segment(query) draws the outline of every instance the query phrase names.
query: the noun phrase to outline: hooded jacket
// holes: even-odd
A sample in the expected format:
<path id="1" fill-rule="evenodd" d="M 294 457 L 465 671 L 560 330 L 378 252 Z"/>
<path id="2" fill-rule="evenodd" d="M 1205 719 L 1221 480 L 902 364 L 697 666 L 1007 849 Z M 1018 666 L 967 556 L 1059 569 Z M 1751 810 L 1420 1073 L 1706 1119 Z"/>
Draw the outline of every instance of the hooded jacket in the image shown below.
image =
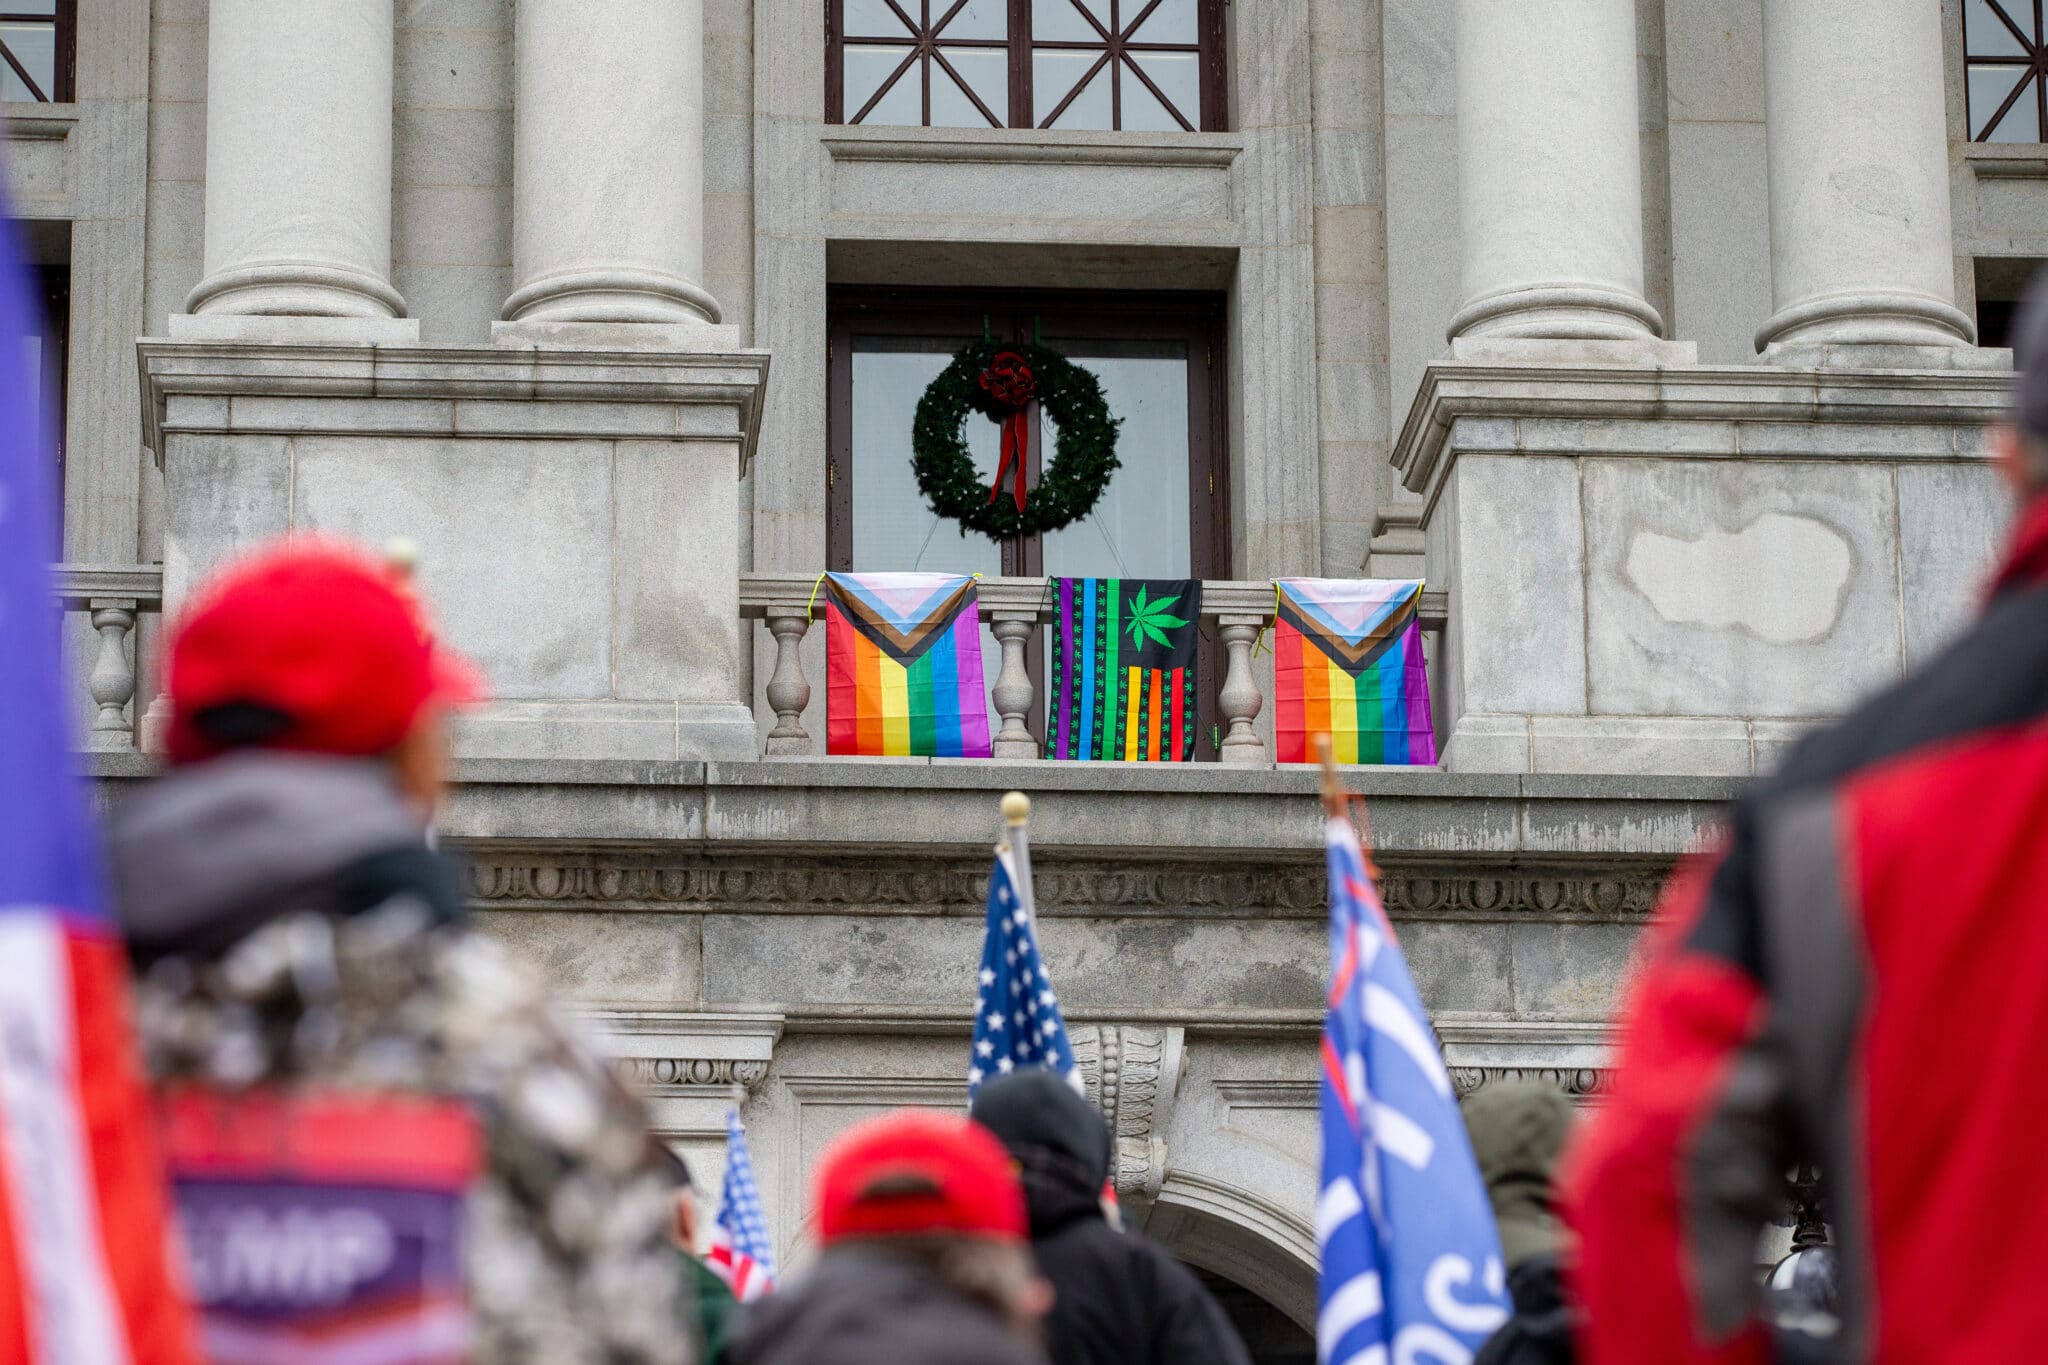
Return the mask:
<path id="1" fill-rule="evenodd" d="M 1045 1356 L 1008 1330 L 989 1310 L 950 1288 L 931 1270 L 911 1260 L 864 1247 L 827 1249 L 803 1277 L 742 1309 L 726 1355 L 732 1365 L 1045 1365 Z"/>
<path id="2" fill-rule="evenodd" d="M 1754 1263 L 1757 1232 L 1783 1205 L 1785 1170 L 1810 1161 L 1824 1170 L 1842 1273 L 1838 1358 L 1847 1362 L 2003 1361 L 2039 1358 L 2048 1197 L 2031 1079 L 2048 1069 L 2048 715 L 2048 495 L 2025 510 L 1989 605 L 1975 627 L 1905 680 L 1806 740 L 1733 810 L 1724 842 L 1704 864 L 1675 875 L 1616 1032 L 1623 1039 L 1604 1106 L 1566 1157 L 1561 1204 L 1580 1244 L 1568 1287 L 1584 1308 L 1583 1357 L 1593 1365 L 1763 1362 L 1772 1356 Z"/>
<path id="3" fill-rule="evenodd" d="M 482 1128 L 483 1170 L 464 1195 L 463 1277 L 474 1325 L 473 1357 L 492 1361 L 683 1365 L 691 1350 L 677 1323 L 678 1268 L 671 1246 L 668 1176 L 650 1161 L 644 1111 L 596 1056 L 563 1030 L 536 984 L 461 920 L 460 882 L 451 863 L 427 847 L 422 826 L 378 762 L 248 751 L 170 771 L 118 809 L 109 832 L 119 911 L 141 970 L 136 995 L 138 1034 L 158 1094 L 187 1090 L 231 1101 L 246 1094 L 453 1097 L 468 1106 Z"/>
<path id="4" fill-rule="evenodd" d="M 1147 1237 L 1111 1228 L 1100 1204 L 1100 1182 L 1091 1184 L 1067 1162 L 1046 1160 L 1042 1152 L 1021 1158 L 1033 1252 L 1057 1295 L 1046 1321 L 1048 1351 L 1055 1365 L 1249 1365 L 1250 1358 L 1229 1319 L 1193 1273 Z"/>
<path id="5" fill-rule="evenodd" d="M 985 1083 L 974 1098 L 970 1116 L 998 1135 L 1020 1166 L 1034 1254 L 1057 1294 L 1045 1325 L 1053 1365 L 1247 1365 L 1250 1357 L 1225 1313 L 1189 1270 L 1148 1239 L 1119 1231 L 1106 1221 L 1100 1198 L 1114 1159 L 1111 1136 L 1102 1115 L 1063 1077 L 1032 1067 Z"/>

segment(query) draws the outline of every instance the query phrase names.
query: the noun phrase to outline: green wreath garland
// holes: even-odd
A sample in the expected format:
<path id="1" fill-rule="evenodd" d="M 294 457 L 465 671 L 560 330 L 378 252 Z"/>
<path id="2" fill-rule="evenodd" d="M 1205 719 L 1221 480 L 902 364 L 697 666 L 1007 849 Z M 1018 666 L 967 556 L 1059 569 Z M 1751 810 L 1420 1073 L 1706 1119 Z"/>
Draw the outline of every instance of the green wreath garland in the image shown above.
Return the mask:
<path id="1" fill-rule="evenodd" d="M 1096 376 L 1043 344 L 981 341 L 965 345 L 926 389 L 916 409 L 912 435 L 913 467 L 920 490 L 937 515 L 959 521 L 963 537 L 970 529 L 994 540 L 1058 530 L 1091 513 L 1120 463 L 1115 451 L 1121 419 L 1112 416 Z M 1030 371 L 1023 377 L 1058 428 L 1056 451 L 1020 510 L 1007 489 L 991 501 L 989 486 L 978 473 L 961 429 L 970 408 L 1000 423 L 1013 418 L 1021 403 L 996 396 L 1001 388 L 984 382 L 1003 353 L 1021 357 Z"/>

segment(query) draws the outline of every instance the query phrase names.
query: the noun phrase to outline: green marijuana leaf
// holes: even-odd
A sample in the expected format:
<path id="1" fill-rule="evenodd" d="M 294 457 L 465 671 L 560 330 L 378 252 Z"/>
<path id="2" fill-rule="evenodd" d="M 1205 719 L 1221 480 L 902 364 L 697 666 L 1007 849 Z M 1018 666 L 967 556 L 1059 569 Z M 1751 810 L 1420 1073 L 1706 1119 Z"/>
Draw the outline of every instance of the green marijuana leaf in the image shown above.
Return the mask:
<path id="1" fill-rule="evenodd" d="M 1136 598 L 1128 604 L 1129 616 L 1127 627 L 1134 644 L 1142 648 L 1148 638 L 1165 648 L 1173 647 L 1165 631 L 1169 628 L 1181 628 L 1189 625 L 1188 620 L 1169 614 L 1166 609 L 1178 602 L 1178 596 L 1166 597 L 1148 602 L 1148 589 L 1141 586 Z"/>

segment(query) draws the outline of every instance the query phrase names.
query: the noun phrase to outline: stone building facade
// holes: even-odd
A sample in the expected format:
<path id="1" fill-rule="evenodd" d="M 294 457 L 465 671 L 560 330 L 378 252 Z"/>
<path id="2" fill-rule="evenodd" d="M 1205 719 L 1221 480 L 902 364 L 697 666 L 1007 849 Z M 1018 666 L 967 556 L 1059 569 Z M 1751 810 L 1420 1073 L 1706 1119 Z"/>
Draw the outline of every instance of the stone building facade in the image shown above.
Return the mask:
<path id="1" fill-rule="evenodd" d="M 2006 516 L 1983 435 L 2005 400 L 2010 303 L 2048 247 L 2048 158 L 2032 8 L 1975 0 L 751 0 L 39 0 L 50 17 L 0 31 L 36 88 L 4 76 L 8 189 L 51 282 L 50 417 L 63 443 L 65 579 L 96 773 L 111 800 L 149 769 L 156 623 L 222 555 L 292 528 L 412 539 L 448 630 L 492 674 L 498 700 L 465 721 L 447 836 L 472 856 L 478 913 L 581 1006 L 653 1097 L 664 1129 L 715 1175 L 722 1108 L 739 1087 L 773 1227 L 800 1258 L 806 1166 L 837 1128 L 887 1105 L 960 1101 L 983 872 L 1002 790 L 1033 791 L 1044 945 L 1120 1146 L 1119 1183 L 1136 1218 L 1221 1285 L 1270 1360 L 1299 1358 L 1313 1314 L 1314 1050 L 1323 948 L 1317 818 L 1307 774 L 1270 763 L 1270 664 L 1253 651 L 1277 575 L 1425 576 L 1441 767 L 1356 770 L 1405 942 L 1460 1085 L 1531 1071 L 1586 1094 L 1603 1064 L 1606 1015 L 1659 879 L 1737 786 L 1807 726 L 1926 655 L 1967 613 Z M 905 493 L 904 419 L 923 379 L 977 330 L 1052 338 L 1101 371 L 1125 419 L 1126 466 L 1093 540 L 956 546 Z M 982 568 L 997 760 L 825 758 L 823 644 L 805 602 L 822 569 Z M 1207 763 L 1058 765 L 1031 758 L 1044 572 L 1108 572 L 1205 578 Z"/>

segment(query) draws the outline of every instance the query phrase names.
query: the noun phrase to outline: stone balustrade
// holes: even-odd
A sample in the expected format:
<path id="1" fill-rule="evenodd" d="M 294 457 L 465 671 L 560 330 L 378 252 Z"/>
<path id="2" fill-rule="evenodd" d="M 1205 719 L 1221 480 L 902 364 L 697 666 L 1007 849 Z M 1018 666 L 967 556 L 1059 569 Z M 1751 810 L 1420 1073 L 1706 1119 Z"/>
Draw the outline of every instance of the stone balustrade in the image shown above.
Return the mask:
<path id="1" fill-rule="evenodd" d="M 1213 632 L 1225 651 L 1225 672 L 1216 699 L 1221 731 L 1218 760 L 1242 767 L 1269 764 L 1272 756 L 1254 724 L 1266 701 L 1251 655 L 1259 633 L 1272 622 L 1275 594 L 1271 580 L 1203 582 L 1201 616 L 1205 634 Z M 812 698 L 812 685 L 805 672 L 801 647 L 819 610 L 814 600 L 815 575 L 743 575 L 740 594 L 742 619 L 761 619 L 775 642 L 775 661 L 763 695 L 778 719 L 766 737 L 765 752 L 769 757 L 812 755 L 816 748 L 802 717 Z M 983 578 L 978 594 L 980 616 L 1000 645 L 1000 663 L 989 692 L 1001 725 L 991 740 L 994 758 L 1033 761 L 1041 756 L 1041 743 L 1028 728 L 1036 696 L 1025 655 L 1033 632 L 1054 619 L 1050 578 Z M 1447 616 L 1447 592 L 1426 589 L 1420 610 L 1425 634 L 1440 632 Z"/>
<path id="2" fill-rule="evenodd" d="M 142 615 L 160 612 L 162 604 L 162 573 L 159 566 L 60 564 L 53 568 L 56 595 L 65 613 L 87 613 L 98 640 L 86 687 L 95 708 L 88 743 L 89 749 L 130 749 L 137 745 L 133 701 L 137 690 L 138 662 L 142 657 L 139 626 Z"/>

